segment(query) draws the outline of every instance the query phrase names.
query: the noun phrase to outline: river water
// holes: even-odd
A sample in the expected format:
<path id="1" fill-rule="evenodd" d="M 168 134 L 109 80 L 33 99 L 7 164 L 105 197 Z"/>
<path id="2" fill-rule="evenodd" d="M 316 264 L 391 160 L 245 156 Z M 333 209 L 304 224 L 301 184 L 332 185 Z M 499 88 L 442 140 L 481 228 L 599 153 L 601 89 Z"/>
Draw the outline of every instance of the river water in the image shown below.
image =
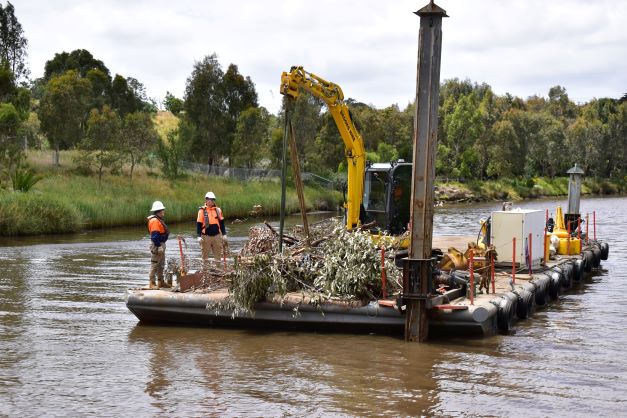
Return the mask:
<path id="1" fill-rule="evenodd" d="M 141 326 L 124 305 L 125 289 L 146 285 L 149 265 L 147 254 L 148 238 L 144 228 L 118 229 L 65 236 L 4 239 L 0 251 L 0 416 L 243 416 L 311 415 L 566 416 L 625 416 L 627 412 L 627 310 L 624 296 L 627 292 L 627 240 L 627 198 L 583 199 L 581 213 L 597 211 L 597 235 L 610 243 L 610 257 L 599 272 L 546 309 L 534 313 L 533 319 L 517 323 L 516 334 L 477 340 L 450 339 L 418 344 L 390 336 L 269 332 L 186 327 Z M 479 218 L 500 207 L 496 203 L 438 209 L 435 218 L 435 234 L 476 234 Z M 250 223 L 230 225 L 229 234 L 233 249 L 241 247 Z M 555 210 L 558 201 L 533 201 L 516 206 Z M 174 233 L 192 238 L 194 224 L 172 227 Z M 176 255 L 174 244 L 169 246 L 168 256 Z"/>

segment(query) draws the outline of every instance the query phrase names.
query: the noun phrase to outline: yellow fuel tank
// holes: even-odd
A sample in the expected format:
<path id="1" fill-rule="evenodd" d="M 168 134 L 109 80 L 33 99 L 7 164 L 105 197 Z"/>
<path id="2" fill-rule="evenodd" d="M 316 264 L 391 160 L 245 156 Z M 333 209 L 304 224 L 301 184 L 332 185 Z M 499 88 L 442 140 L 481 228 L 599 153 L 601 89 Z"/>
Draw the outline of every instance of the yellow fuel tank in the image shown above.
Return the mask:
<path id="1" fill-rule="evenodd" d="M 581 240 L 577 238 L 570 238 L 570 245 L 567 238 L 560 238 L 558 251 L 558 254 L 563 255 L 575 255 L 581 253 Z"/>

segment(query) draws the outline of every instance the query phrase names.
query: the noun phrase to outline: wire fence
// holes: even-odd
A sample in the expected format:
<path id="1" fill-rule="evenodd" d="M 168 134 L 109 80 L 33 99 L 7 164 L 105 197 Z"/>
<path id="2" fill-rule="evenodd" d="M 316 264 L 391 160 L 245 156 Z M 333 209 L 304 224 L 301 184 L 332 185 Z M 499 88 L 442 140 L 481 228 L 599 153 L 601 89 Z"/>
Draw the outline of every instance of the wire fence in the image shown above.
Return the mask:
<path id="1" fill-rule="evenodd" d="M 205 174 L 210 175 L 233 178 L 241 180 L 258 180 L 281 179 L 281 171 L 273 169 L 253 168 L 231 167 L 212 165 L 183 161 L 181 164 L 182 167 L 188 170 Z M 330 189 L 338 189 L 338 181 L 325 178 L 316 174 L 307 172 L 302 172 L 301 177 L 304 182 L 311 184 L 315 184 L 322 187 Z"/>

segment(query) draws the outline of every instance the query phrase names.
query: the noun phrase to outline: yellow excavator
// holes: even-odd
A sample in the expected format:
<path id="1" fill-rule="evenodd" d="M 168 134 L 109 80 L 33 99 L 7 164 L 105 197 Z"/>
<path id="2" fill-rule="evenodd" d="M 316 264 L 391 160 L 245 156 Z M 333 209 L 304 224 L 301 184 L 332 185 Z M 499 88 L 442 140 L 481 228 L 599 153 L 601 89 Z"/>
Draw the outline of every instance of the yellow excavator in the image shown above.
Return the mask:
<path id="1" fill-rule="evenodd" d="M 378 231 L 385 231 L 393 235 L 399 235 L 406 231 L 409 222 L 412 172 L 411 164 L 403 161 L 371 164 L 366 162 L 363 140 L 353 123 L 340 86 L 305 70 L 300 66 L 294 66 L 287 72 L 282 72 L 280 93 L 291 99 L 296 99 L 301 93 L 301 89 L 309 92 L 325 102 L 335 122 L 345 146 L 345 152 L 348 168 L 347 195 L 344 205 L 346 212 L 346 228 L 350 230 L 375 220 Z"/>

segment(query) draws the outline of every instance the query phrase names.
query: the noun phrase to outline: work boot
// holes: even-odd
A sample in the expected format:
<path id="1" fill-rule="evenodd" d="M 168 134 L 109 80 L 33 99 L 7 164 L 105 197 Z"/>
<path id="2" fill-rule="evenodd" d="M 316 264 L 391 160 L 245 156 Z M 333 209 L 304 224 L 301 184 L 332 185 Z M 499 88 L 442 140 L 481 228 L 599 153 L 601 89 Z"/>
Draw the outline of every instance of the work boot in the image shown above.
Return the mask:
<path id="1" fill-rule="evenodd" d="M 164 284 L 159 287 L 166 288 L 171 288 L 172 286 L 171 281 L 170 281 L 167 279 L 166 278 L 163 282 L 163 283 Z"/>
<path id="2" fill-rule="evenodd" d="M 160 279 L 159 277 L 157 286 L 158 290 L 160 288 L 165 288 L 166 286 L 164 281 L 161 277 Z"/>
<path id="3" fill-rule="evenodd" d="M 152 278 L 150 278 L 149 283 L 149 289 L 156 289 L 157 287 L 154 279 Z"/>

